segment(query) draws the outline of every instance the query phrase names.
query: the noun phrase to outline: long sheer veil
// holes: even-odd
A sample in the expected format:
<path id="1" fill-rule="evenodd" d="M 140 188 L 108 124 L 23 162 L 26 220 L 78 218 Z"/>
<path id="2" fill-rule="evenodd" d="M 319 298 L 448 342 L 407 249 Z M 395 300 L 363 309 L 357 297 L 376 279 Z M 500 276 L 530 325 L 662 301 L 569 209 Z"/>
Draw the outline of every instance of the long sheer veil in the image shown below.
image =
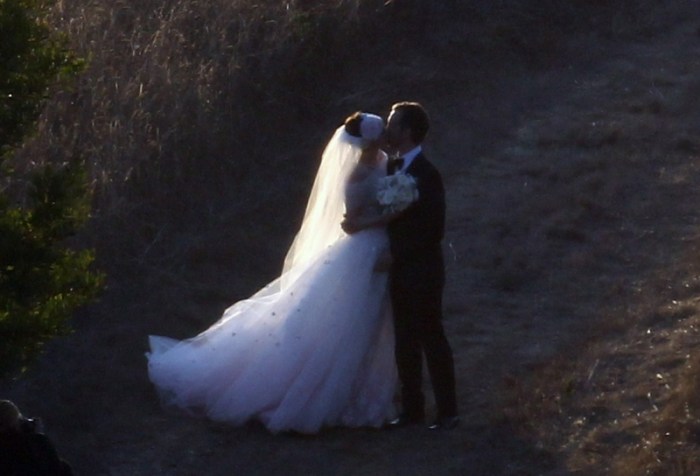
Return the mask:
<path id="1" fill-rule="evenodd" d="M 301 270 L 325 249 L 339 239 L 345 234 L 340 225 L 345 211 L 345 185 L 350 174 L 357 163 L 362 152 L 356 138 L 346 133 L 344 126 L 340 126 L 335 132 L 322 154 L 322 159 L 310 195 L 301 227 L 288 251 L 284 262 L 282 274 L 282 288 L 288 283 L 294 281 L 298 276 L 295 270 Z"/>

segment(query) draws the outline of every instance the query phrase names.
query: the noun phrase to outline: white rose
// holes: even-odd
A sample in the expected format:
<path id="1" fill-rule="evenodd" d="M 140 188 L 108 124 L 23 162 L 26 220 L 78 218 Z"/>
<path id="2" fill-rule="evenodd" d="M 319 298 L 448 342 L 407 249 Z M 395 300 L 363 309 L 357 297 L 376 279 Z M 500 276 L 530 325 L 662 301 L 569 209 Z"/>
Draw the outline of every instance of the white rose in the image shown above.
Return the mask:
<path id="1" fill-rule="evenodd" d="M 383 178 L 380 183 L 376 198 L 383 209 L 383 213 L 391 213 L 404 210 L 412 203 L 418 199 L 418 191 L 415 178 L 405 173 L 397 173 Z"/>

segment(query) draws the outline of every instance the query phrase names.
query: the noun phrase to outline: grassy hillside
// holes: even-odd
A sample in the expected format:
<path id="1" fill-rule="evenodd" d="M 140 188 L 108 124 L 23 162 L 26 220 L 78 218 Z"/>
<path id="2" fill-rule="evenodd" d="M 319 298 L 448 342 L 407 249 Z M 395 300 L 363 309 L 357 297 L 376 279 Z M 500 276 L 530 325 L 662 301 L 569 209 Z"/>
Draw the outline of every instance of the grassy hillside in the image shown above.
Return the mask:
<path id="1" fill-rule="evenodd" d="M 559 61 L 568 41 L 580 34 L 620 38 L 649 35 L 666 20 L 650 7 L 652 2 L 532 2 L 447 2 L 439 7 L 423 1 L 261 1 L 207 2 L 172 0 L 164 2 L 59 1 L 52 21 L 69 35 L 77 52 L 88 58 L 91 65 L 74 90 L 60 92 L 49 106 L 36 141 L 28 147 L 21 161 L 57 160 L 78 150 L 90 159 L 97 196 L 94 222 L 98 246 L 104 245 L 106 266 L 154 260 L 160 269 L 176 263 L 187 251 L 189 236 L 178 241 L 178 235 L 211 230 L 214 234 L 249 215 L 262 215 L 273 206 L 283 207 L 278 216 L 299 216 L 323 141 L 341 118 L 358 107 L 385 113 L 390 101 L 413 95 L 428 97 L 443 82 L 469 88 L 470 75 L 442 76 L 452 61 L 498 67 L 500 61 L 536 66 Z M 291 234 L 295 221 L 248 220 L 245 234 L 233 233 L 241 244 L 264 235 L 274 250 L 285 243 L 270 238 Z"/>
<path id="2" fill-rule="evenodd" d="M 666 339 L 668 355 L 625 344 L 656 334 L 655 326 L 695 325 L 694 241 L 697 153 L 697 60 L 697 28 L 692 1 L 494 1 L 360 0 L 200 2 L 196 0 L 134 1 L 58 1 L 51 22 L 70 35 L 74 48 L 91 62 L 73 90 L 58 91 L 46 109 L 38 133 L 16 159 L 25 168 L 43 160 L 58 161 L 76 151 L 89 158 L 96 196 L 90 228 L 77 239 L 96 247 L 110 283 L 101 301 L 75 316 L 76 334 L 54 342 L 37 368 L 17 382 L 4 382 L 0 388 L 30 413 L 43 416 L 66 456 L 85 474 L 195 474 L 205 464 L 216 474 L 257 469 L 263 474 L 288 474 L 289 468 L 321 474 L 420 474 L 437 465 L 447 474 L 569 474 L 662 472 L 653 455 L 679 460 L 672 474 L 682 474 L 692 464 L 695 379 L 691 359 L 672 360 L 696 346 L 696 339 Z M 427 147 L 445 175 L 449 198 L 447 324 L 456 353 L 465 426 L 451 437 L 339 431 L 309 441 L 273 438 L 256 428 L 232 429 L 163 413 L 145 375 L 146 335 L 190 336 L 213 323 L 225 307 L 259 288 L 277 274 L 300 219 L 322 147 L 342 117 L 360 108 L 385 115 L 392 101 L 418 99 L 431 111 L 434 125 Z M 634 369 L 628 400 L 604 388 L 624 365 Z M 649 374 L 670 387 L 666 406 L 645 406 Z M 673 372 L 652 370 L 659 357 Z M 682 434 L 666 446 L 665 432 Z M 615 409 L 616 401 L 640 410 Z"/>

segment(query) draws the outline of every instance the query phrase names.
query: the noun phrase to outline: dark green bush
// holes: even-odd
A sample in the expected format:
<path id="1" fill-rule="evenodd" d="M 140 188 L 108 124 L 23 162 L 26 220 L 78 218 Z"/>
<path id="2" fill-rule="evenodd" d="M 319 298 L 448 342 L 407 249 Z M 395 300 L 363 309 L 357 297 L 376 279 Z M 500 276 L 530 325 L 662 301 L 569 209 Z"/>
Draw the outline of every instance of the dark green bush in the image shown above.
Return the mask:
<path id="1" fill-rule="evenodd" d="M 32 167 L 24 167 L 22 174 L 9 165 L 13 150 L 33 128 L 53 85 L 72 76 L 81 69 L 81 61 L 68 52 L 61 37 L 52 35 L 50 29 L 41 21 L 44 4 L 36 1 L 0 0 L 0 29 L 2 36 L 0 48 L 0 146 L 2 151 L 0 173 L 0 374 L 25 367 L 36 355 L 46 341 L 69 330 L 68 321 L 75 309 L 91 300 L 101 288 L 102 275 L 89 270 L 94 259 L 92 250 L 71 250 L 66 241 L 79 230 L 89 216 L 90 198 L 84 167 L 79 159 L 60 164 L 46 163 Z"/>

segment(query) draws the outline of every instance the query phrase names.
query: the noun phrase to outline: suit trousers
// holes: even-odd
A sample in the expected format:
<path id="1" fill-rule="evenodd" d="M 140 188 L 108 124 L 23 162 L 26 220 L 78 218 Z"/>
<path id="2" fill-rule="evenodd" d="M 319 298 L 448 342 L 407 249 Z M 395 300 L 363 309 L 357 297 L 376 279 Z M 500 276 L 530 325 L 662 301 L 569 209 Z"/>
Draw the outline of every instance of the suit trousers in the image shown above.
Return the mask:
<path id="1" fill-rule="evenodd" d="M 424 406 L 425 399 L 422 389 L 422 371 L 424 354 L 431 381 L 437 408 L 438 417 L 449 417 L 457 415 L 457 410 L 453 354 L 442 325 L 442 287 L 402 286 L 399 280 L 390 280 L 390 292 L 394 316 L 395 332 L 395 353 L 401 388 L 402 412 L 411 417 L 423 418 L 425 413 Z"/>

